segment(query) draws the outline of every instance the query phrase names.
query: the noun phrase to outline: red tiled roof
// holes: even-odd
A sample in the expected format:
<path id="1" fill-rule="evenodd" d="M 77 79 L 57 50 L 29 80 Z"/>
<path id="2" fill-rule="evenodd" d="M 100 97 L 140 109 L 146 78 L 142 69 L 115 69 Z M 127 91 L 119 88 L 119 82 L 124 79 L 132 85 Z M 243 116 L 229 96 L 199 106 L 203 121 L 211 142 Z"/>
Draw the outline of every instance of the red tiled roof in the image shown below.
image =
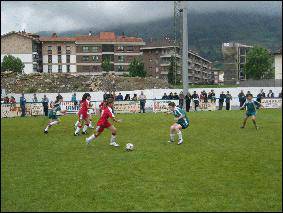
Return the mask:
<path id="1" fill-rule="evenodd" d="M 7 36 L 10 35 L 15 34 L 28 38 L 33 40 L 38 41 L 38 36 L 37 34 L 29 33 L 28 33 L 24 31 L 14 32 L 16 31 L 11 31 L 11 32 L 1 35 L 1 37 Z"/>
<path id="2" fill-rule="evenodd" d="M 82 35 L 74 37 L 60 37 L 56 36 L 46 37 L 40 37 L 40 41 L 70 41 L 89 42 L 143 42 L 143 39 L 141 38 L 134 37 L 120 36 L 116 36 L 114 32 L 100 32 L 100 34 L 98 35 Z"/>

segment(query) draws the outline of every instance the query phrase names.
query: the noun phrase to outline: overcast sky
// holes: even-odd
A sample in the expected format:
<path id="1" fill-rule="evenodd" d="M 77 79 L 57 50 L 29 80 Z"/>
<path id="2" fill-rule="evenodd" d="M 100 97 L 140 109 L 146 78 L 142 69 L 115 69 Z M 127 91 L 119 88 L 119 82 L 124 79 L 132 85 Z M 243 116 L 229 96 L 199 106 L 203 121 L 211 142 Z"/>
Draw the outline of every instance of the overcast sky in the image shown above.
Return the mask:
<path id="1" fill-rule="evenodd" d="M 123 23 L 135 23 L 148 21 L 160 18 L 169 17 L 173 15 L 173 2 L 165 1 L 84 1 L 63 1 L 40 2 L 32 1 L 1 1 L 1 34 L 12 31 L 25 30 L 29 32 L 48 31 L 54 31 L 58 32 L 86 28 L 90 27 L 97 29 Z M 193 10 L 202 12 L 207 11 L 225 10 L 228 11 L 234 10 L 249 11 L 254 11 L 267 14 L 279 14 L 282 16 L 282 1 L 260 1 L 256 2 L 252 1 L 241 2 L 229 1 L 228 2 L 222 1 L 194 1 L 192 2 L 187 2 L 189 12 Z"/>

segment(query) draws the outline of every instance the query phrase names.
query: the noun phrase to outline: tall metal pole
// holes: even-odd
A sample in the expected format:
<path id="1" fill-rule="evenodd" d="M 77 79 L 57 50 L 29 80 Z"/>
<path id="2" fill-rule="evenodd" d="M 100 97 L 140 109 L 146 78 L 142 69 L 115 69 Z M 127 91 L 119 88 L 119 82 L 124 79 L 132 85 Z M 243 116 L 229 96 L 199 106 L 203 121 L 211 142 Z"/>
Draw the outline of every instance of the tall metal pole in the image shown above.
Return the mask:
<path id="1" fill-rule="evenodd" d="M 188 93 L 189 84 L 188 79 L 188 35 L 187 18 L 188 10 L 186 5 L 187 3 L 186 1 L 182 1 L 181 3 L 182 7 L 182 18 L 183 22 L 182 25 L 183 25 L 182 29 L 183 34 L 182 39 L 182 45 L 183 43 L 182 50 L 183 48 L 182 55 L 182 69 L 183 87 L 183 93 L 185 97 Z M 184 98 L 184 104 L 183 104 L 185 111 L 186 109 L 186 102 Z"/>

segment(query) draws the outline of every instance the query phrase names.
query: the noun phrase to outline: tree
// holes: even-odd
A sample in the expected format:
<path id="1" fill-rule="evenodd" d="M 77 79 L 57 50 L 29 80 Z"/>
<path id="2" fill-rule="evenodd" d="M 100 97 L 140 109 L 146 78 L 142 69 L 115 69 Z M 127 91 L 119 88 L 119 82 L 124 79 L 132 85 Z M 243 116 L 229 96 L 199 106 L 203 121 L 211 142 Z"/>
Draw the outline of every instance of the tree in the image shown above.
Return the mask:
<path id="1" fill-rule="evenodd" d="M 255 80 L 264 79 L 269 79 L 274 78 L 275 72 L 273 66 L 273 58 L 270 54 L 267 49 L 257 46 L 256 46 L 249 51 L 247 55 L 247 61 L 244 67 L 244 72 L 248 78 L 257 79 Z"/>
<path id="2" fill-rule="evenodd" d="M 102 63 L 101 68 L 102 66 L 103 71 L 109 72 L 109 70 L 110 72 L 112 67 L 110 61 L 110 60 L 111 59 L 107 58 L 103 60 Z"/>
<path id="3" fill-rule="evenodd" d="M 177 73 L 178 66 L 177 63 L 176 58 L 175 60 L 174 56 L 171 56 L 170 61 L 170 65 L 168 69 L 168 75 L 167 73 L 168 83 L 175 85 L 173 84 L 177 84 L 180 83 L 180 79 Z"/>
<path id="4" fill-rule="evenodd" d="M 135 58 L 131 62 L 128 69 L 129 75 L 132 77 L 137 77 L 135 76 L 141 77 L 145 77 L 146 75 L 146 71 L 144 67 L 144 63 L 143 63 L 139 60 Z"/>
<path id="5" fill-rule="evenodd" d="M 11 55 L 5 55 L 3 59 L 3 62 L 1 64 L 1 71 L 12 71 L 18 73 L 22 73 L 25 66 L 23 62 L 22 63 L 21 59 L 17 57 L 17 58 Z"/>

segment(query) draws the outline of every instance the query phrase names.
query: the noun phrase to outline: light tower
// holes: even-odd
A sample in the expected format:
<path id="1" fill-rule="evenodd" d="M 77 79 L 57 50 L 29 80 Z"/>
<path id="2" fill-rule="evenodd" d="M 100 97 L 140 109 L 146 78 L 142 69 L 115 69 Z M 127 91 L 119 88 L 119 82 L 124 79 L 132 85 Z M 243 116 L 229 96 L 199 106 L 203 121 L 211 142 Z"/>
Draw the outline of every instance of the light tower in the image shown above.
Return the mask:
<path id="1" fill-rule="evenodd" d="M 188 77 L 188 35 L 187 16 L 188 12 L 187 3 L 186 1 L 182 1 L 180 7 L 181 5 L 182 19 L 182 72 L 183 90 L 184 95 L 185 97 L 188 93 L 189 86 Z M 186 101 L 184 100 L 183 108 L 186 109 Z"/>

